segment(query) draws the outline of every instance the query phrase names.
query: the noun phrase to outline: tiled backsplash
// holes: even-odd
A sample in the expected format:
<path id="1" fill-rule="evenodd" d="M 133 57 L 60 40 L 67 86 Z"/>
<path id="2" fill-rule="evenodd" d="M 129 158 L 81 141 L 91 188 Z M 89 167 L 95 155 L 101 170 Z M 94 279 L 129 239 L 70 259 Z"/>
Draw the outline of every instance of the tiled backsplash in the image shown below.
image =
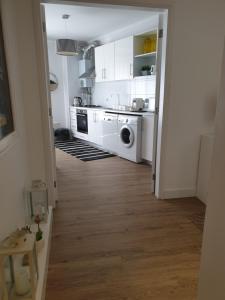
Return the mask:
<path id="1" fill-rule="evenodd" d="M 154 110 L 155 104 L 155 76 L 145 76 L 141 77 L 137 77 L 132 80 L 118 81 L 106 82 L 100 83 L 96 83 L 93 92 L 93 98 L 92 102 L 96 105 L 100 105 L 105 107 L 118 108 L 119 105 L 126 105 L 130 106 L 133 98 L 138 98 L 149 99 L 149 110 Z"/>

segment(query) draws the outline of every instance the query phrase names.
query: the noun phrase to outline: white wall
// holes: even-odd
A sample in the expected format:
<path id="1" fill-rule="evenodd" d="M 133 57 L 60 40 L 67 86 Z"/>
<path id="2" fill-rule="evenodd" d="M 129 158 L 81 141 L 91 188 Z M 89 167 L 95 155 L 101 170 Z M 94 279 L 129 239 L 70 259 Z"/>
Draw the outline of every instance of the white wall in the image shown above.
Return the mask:
<path id="1" fill-rule="evenodd" d="M 128 105 L 128 106 L 132 104 L 132 99 L 135 98 L 140 98 L 140 97 L 144 99 L 149 98 L 149 110 L 154 110 L 155 106 L 155 77 L 150 78 L 146 77 L 141 78 L 136 78 L 132 80 L 119 81 L 96 83 L 93 92 L 93 104 L 100 105 L 104 107 L 113 108 L 118 108 L 118 105 Z"/>
<path id="2" fill-rule="evenodd" d="M 73 56 L 75 57 L 69 57 L 61 56 L 56 54 L 56 44 L 55 40 L 48 40 L 48 48 L 49 66 L 50 72 L 55 74 L 57 78 L 59 83 L 58 87 L 55 91 L 51 92 L 52 107 L 53 119 L 54 123 L 56 123 L 58 127 L 69 127 L 69 106 L 75 96 L 80 96 L 80 89 L 78 77 L 78 63 L 79 57 Z"/>
<path id="3" fill-rule="evenodd" d="M 225 272 L 225 207 L 225 187 L 224 183 L 225 173 L 225 138 L 224 140 L 225 132 L 225 83 L 225 50 L 224 53 L 224 59 L 222 71 L 221 89 L 216 119 L 215 140 L 212 164 L 212 174 L 211 174 L 209 191 L 207 201 L 208 202 L 206 214 L 206 219 L 204 231 L 203 246 L 203 253 L 201 261 L 201 266 L 199 288 L 199 300 L 210 300 L 212 299 L 221 300 L 225 299 L 225 288 L 224 284 Z"/>
<path id="4" fill-rule="evenodd" d="M 66 125 L 66 120 L 65 122 L 66 117 L 65 108 L 64 101 L 65 103 L 64 94 L 64 87 L 63 66 L 63 57 L 56 54 L 56 46 L 55 41 L 51 40 L 48 40 L 48 49 L 49 67 L 49 72 L 55 74 L 58 80 L 58 87 L 55 91 L 51 92 L 52 111 L 54 124 L 55 123 L 59 123 L 59 127 L 65 127 Z"/>
<path id="5" fill-rule="evenodd" d="M 68 69 L 68 80 L 69 97 L 70 105 L 72 102 L 74 97 L 77 96 L 81 96 L 80 85 L 80 81 L 78 80 L 79 74 L 79 60 L 82 59 L 78 56 L 67 57 Z"/>
<path id="6" fill-rule="evenodd" d="M 222 55 L 223 38 L 225 34 L 225 1 L 190 1 L 182 0 L 175 3 L 173 18 L 172 37 L 170 36 L 172 56 L 168 66 L 170 70 L 168 81 L 168 89 L 169 93 L 166 97 L 167 111 L 165 112 L 164 133 L 165 138 L 162 145 L 164 157 L 162 163 L 162 180 L 163 184 L 161 197 L 168 198 L 196 195 L 196 187 L 199 155 L 200 139 L 200 135 L 209 132 L 213 131 L 219 78 Z"/>

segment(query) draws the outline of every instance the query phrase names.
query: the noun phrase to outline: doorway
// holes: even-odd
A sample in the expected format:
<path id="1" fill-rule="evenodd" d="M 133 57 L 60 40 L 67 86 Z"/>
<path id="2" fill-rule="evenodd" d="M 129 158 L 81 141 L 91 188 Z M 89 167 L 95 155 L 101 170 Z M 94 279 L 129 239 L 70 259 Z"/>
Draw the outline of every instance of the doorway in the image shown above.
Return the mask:
<path id="1" fill-rule="evenodd" d="M 154 111 L 151 117 L 142 118 L 142 130 L 145 136 L 140 143 L 142 153 L 137 161 L 142 160 L 146 161 L 152 165 L 152 172 L 149 179 L 152 183 L 152 191 L 155 192 L 155 181 L 159 180 L 159 175 L 155 168 L 159 168 L 159 162 L 157 166 L 157 153 L 160 148 L 159 146 L 157 151 L 158 131 L 158 122 L 160 101 L 160 97 L 163 98 L 162 92 L 163 88 L 160 90 L 160 83 L 164 83 L 164 79 L 161 71 L 165 66 L 167 31 L 167 10 L 148 10 L 141 8 L 136 8 L 116 6 L 107 6 L 103 5 L 102 9 L 106 10 L 111 10 L 113 14 L 118 16 L 118 11 L 128 14 L 127 21 L 118 19 L 117 25 L 108 29 L 108 34 L 103 30 L 99 36 L 102 41 L 96 41 L 100 45 L 104 43 L 105 50 L 95 46 L 91 49 L 95 60 L 97 60 L 96 69 L 96 80 L 99 86 L 105 84 L 106 88 L 93 87 L 94 93 L 94 99 L 90 99 L 92 93 L 91 88 L 79 88 L 81 83 L 93 80 L 93 78 L 85 78 L 79 79 L 79 59 L 72 57 L 58 57 L 61 61 L 61 74 L 57 75 L 60 79 L 60 86 L 58 86 L 58 79 L 55 73 L 57 73 L 57 61 L 51 61 L 51 55 L 49 55 L 50 72 L 51 76 L 55 77 L 55 86 L 57 90 L 51 92 L 53 117 L 54 127 L 65 127 L 72 130 L 72 135 L 78 138 L 95 144 L 106 149 L 108 145 L 103 144 L 102 140 L 105 133 L 101 133 L 99 138 L 93 131 L 100 130 L 98 122 L 100 120 L 107 121 L 103 114 L 107 113 L 106 117 L 114 118 L 112 110 L 131 108 L 133 99 L 142 100 L 143 110 Z M 47 35 L 48 33 L 48 27 L 53 39 L 68 36 L 75 38 L 68 19 L 70 18 L 69 12 L 74 5 L 60 6 L 64 9 L 59 10 L 60 4 L 46 4 L 45 13 L 47 17 Z M 126 37 L 132 34 L 134 47 L 132 61 L 129 65 L 129 69 L 126 75 L 126 65 L 124 72 L 123 67 L 113 70 L 114 74 L 112 75 L 116 81 L 112 82 L 112 78 L 104 79 L 98 77 L 105 73 L 110 74 L 112 67 L 106 60 L 106 66 L 102 67 L 103 61 L 104 51 L 110 53 L 110 44 L 114 44 L 114 52 L 116 45 L 120 53 L 125 50 L 125 55 L 129 57 L 129 38 Z M 77 114 L 77 109 L 71 111 L 71 106 L 74 100 L 74 96 L 85 98 L 84 103 L 103 107 L 111 110 L 100 112 L 89 112 L 91 117 L 84 116 L 85 110 L 83 110 Z M 144 45 L 149 38 L 153 37 L 156 36 L 156 52 L 148 56 L 148 50 L 143 53 Z M 85 17 L 85 10 L 87 10 L 86 18 L 83 22 L 88 24 L 88 10 L 100 11 L 101 6 L 80 6 L 76 6 L 83 11 L 83 17 Z M 91 138 L 87 138 L 87 132 L 78 132 L 82 122 L 78 124 L 77 120 L 82 120 L 86 120 L 86 127 L 89 120 L 89 131 L 92 129 Z M 82 29 L 83 37 L 79 37 L 79 42 L 83 48 L 87 47 L 87 37 L 84 29 Z M 54 55 L 57 58 L 55 41 L 48 41 L 48 48 L 50 52 L 55 51 Z M 56 17 L 56 23 L 61 24 L 61 33 L 56 36 L 54 30 L 54 17 Z M 125 146 L 121 153 L 122 157 L 130 159 L 130 152 L 127 146 L 123 143 Z M 143 67 L 148 68 L 147 72 L 148 76 L 140 76 Z M 99 92 L 104 97 L 104 101 L 98 103 L 95 98 L 99 97 Z M 127 86 L 129 81 L 129 88 L 122 87 L 122 94 L 121 92 L 121 81 L 126 81 Z M 118 154 L 119 149 L 108 148 L 109 152 Z M 75 77 L 76 75 L 78 84 L 74 84 L 75 80 L 71 79 L 71 71 Z M 129 18 L 133 19 L 137 22 L 132 26 L 129 25 Z M 128 128 L 129 137 L 132 138 L 134 132 Z M 159 184 L 157 184 L 156 196 L 159 195 Z M 89 37 L 89 46 L 95 35 Z M 117 66 L 121 58 L 118 54 Z M 153 76 L 149 76 L 151 66 Z M 52 65 L 56 70 L 54 73 L 51 69 Z M 48 26 L 48 14 L 50 20 Z M 104 91 L 108 88 L 108 94 Z M 64 16 L 68 17 L 65 22 Z M 100 52 L 100 62 L 98 54 Z M 124 139 L 120 139 L 121 144 Z M 56 103 L 60 101 L 60 105 Z"/>
<path id="2" fill-rule="evenodd" d="M 160 284 L 156 286 L 154 278 L 157 278 L 158 282 L 164 282 L 163 276 L 160 280 L 158 274 L 164 274 L 160 266 L 165 266 L 164 271 L 169 271 L 172 277 L 177 276 L 177 271 L 181 266 L 186 267 L 193 263 L 193 255 L 197 258 L 194 267 L 189 272 L 192 284 L 198 268 L 199 254 L 196 249 L 200 245 L 201 233 L 195 230 L 190 219 L 190 214 L 202 214 L 202 207 L 193 201 L 187 208 L 188 214 L 181 214 L 181 202 L 158 201 L 151 195 L 149 166 L 144 164 L 140 165 L 132 163 L 128 160 L 115 157 L 84 163 L 80 160 L 75 160 L 63 151 L 57 151 L 58 155 L 59 175 L 61 181 L 59 195 L 63 200 L 59 204 L 55 212 L 55 217 L 52 262 L 51 268 L 55 271 L 50 275 L 48 299 L 55 299 L 65 297 L 72 298 L 75 292 L 78 298 L 90 298 L 107 299 L 110 294 L 112 299 L 123 299 L 129 297 L 136 299 L 145 299 L 153 295 L 153 299 L 158 296 L 172 294 L 174 290 L 178 291 L 179 297 L 184 295 L 195 296 L 195 286 L 191 291 L 182 289 L 182 283 L 177 290 L 177 284 L 171 281 L 164 289 Z M 107 110 L 107 117 L 105 121 L 109 121 L 110 131 L 113 126 L 113 114 Z M 155 268 L 152 272 L 155 261 L 154 253 L 162 253 L 162 259 L 158 260 Z M 127 145 L 132 140 L 132 136 L 124 129 Z M 187 242 L 182 240 L 183 235 L 194 242 L 190 248 Z M 179 254 L 183 251 L 185 242 L 187 255 L 184 260 Z M 171 253 L 175 253 L 176 269 L 173 274 L 174 259 L 171 260 Z M 107 75 L 104 70 L 99 77 L 104 80 Z M 98 116 L 94 112 L 91 120 L 97 120 Z M 79 288 L 74 287 L 74 283 L 80 282 Z M 158 108 L 162 118 L 162 106 Z M 165 32 L 159 32 L 159 36 L 163 37 Z M 93 135 L 95 142 L 100 137 Z M 139 32 L 140 37 L 144 37 L 143 32 Z M 160 86 L 156 86 L 156 91 L 160 91 Z M 164 259 L 166 251 L 170 254 Z M 121 121 L 125 114 L 120 114 Z M 61 290 L 58 283 L 64 286 Z M 162 75 L 165 70 L 165 60 Z M 65 295 L 65 285 L 68 288 Z M 164 237 L 165 245 L 161 242 Z M 142 281 L 145 277 L 150 280 Z M 166 41 L 163 49 L 166 50 Z M 161 93 L 159 99 L 163 100 Z M 160 142 L 157 147 L 154 148 L 160 148 Z M 89 290 L 87 294 L 87 286 L 89 286 Z M 166 225 L 171 224 L 172 228 Z M 193 239 L 193 232 L 196 239 Z M 119 119 L 117 115 L 117 125 Z M 69 183 L 68 179 L 73 179 Z"/>

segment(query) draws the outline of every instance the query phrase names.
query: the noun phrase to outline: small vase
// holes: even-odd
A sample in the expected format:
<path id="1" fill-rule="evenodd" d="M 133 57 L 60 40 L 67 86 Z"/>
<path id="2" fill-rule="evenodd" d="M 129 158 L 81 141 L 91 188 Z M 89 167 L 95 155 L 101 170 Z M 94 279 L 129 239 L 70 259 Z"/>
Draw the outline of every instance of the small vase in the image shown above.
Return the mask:
<path id="1" fill-rule="evenodd" d="M 147 70 L 145 71 L 141 71 L 142 76 L 147 76 L 148 75 L 148 71 Z"/>

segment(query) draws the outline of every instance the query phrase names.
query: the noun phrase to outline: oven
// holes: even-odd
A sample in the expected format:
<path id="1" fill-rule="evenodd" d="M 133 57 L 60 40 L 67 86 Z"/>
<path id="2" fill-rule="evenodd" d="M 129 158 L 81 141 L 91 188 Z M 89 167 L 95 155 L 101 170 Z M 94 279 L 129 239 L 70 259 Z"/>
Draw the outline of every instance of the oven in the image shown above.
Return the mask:
<path id="1" fill-rule="evenodd" d="M 77 122 L 77 132 L 84 133 L 84 134 L 88 134 L 88 121 L 87 110 L 85 109 L 78 109 L 76 110 Z"/>

